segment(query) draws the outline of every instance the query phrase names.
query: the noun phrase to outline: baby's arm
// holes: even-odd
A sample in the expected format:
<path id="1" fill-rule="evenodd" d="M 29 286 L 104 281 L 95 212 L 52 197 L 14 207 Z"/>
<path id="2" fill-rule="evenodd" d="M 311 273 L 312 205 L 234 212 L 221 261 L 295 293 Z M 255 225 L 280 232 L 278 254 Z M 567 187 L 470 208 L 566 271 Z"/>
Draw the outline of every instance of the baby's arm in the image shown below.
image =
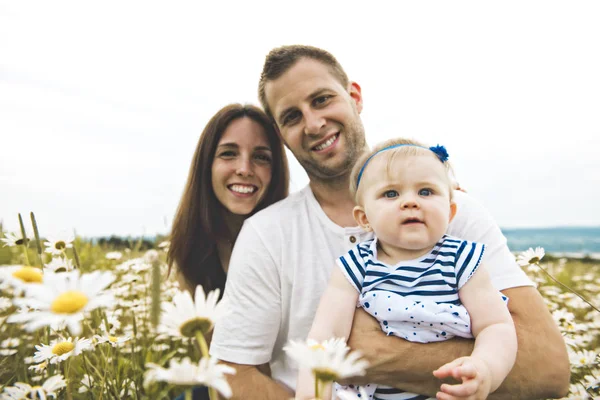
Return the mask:
<path id="1" fill-rule="evenodd" d="M 329 283 L 324 293 L 321 298 L 308 338 L 321 342 L 334 337 L 337 338 L 343 337 L 347 341 L 351 328 L 358 297 L 358 292 L 350 283 L 338 266 L 335 265 Z M 314 388 L 314 378 L 311 371 L 300 369 L 296 391 L 296 399 L 312 399 L 315 397 Z M 331 399 L 331 386 L 320 397 L 323 399 Z"/>
<path id="2" fill-rule="evenodd" d="M 463 382 L 455 385 L 441 384 L 441 390 L 436 397 L 440 400 L 447 400 L 459 398 L 465 398 L 484 399 L 490 393 L 496 390 L 511 370 L 515 361 L 517 350 L 517 340 L 513 321 L 508 310 L 499 293 L 492 285 L 488 274 L 482 265 L 477 270 L 469 280 L 459 291 L 461 301 L 469 313 L 471 318 L 472 332 L 475 337 L 475 347 L 470 357 L 462 357 L 441 367 L 434 371 L 434 375 L 439 378 L 452 377 Z"/>

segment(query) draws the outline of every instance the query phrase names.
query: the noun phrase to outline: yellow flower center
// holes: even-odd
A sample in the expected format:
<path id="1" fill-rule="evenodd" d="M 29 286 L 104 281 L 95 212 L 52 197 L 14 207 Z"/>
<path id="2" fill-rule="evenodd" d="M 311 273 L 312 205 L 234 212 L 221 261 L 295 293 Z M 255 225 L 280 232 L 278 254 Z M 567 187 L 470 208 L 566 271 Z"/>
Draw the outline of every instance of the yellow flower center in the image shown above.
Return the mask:
<path id="1" fill-rule="evenodd" d="M 321 350 L 325 350 L 325 348 L 322 344 L 318 343 L 317 343 L 310 346 L 310 349 L 314 351 Z"/>
<path id="2" fill-rule="evenodd" d="M 109 341 L 115 343 L 118 341 L 118 338 L 114 336 L 108 336 Z"/>
<path id="3" fill-rule="evenodd" d="M 334 371 L 328 368 L 317 368 L 312 370 L 316 379 L 321 381 L 322 382 L 330 382 L 334 381 L 338 379 L 338 374 Z"/>
<path id="4" fill-rule="evenodd" d="M 64 314 L 73 314 L 82 310 L 88 302 L 88 298 L 83 292 L 74 290 L 76 291 L 67 291 L 61 294 L 52 302 L 51 307 L 51 311 L 55 313 Z"/>
<path id="5" fill-rule="evenodd" d="M 64 342 L 60 342 L 54 345 L 52 349 L 52 353 L 58 356 L 60 356 L 73 350 L 75 345 L 71 342 L 66 341 Z"/>
<path id="6" fill-rule="evenodd" d="M 12 276 L 23 281 L 27 283 L 42 283 L 43 277 L 42 272 L 37 268 L 25 266 L 20 269 L 14 272 L 13 272 Z"/>
<path id="7" fill-rule="evenodd" d="M 198 318 L 191 319 L 183 323 L 179 328 L 182 335 L 186 337 L 194 337 L 199 330 L 203 335 L 207 333 L 212 329 L 213 325 L 209 319 L 203 318 L 198 317 Z"/>
<path id="8" fill-rule="evenodd" d="M 66 243 L 63 241 L 57 241 L 54 247 L 58 250 L 62 250 L 66 248 Z"/>

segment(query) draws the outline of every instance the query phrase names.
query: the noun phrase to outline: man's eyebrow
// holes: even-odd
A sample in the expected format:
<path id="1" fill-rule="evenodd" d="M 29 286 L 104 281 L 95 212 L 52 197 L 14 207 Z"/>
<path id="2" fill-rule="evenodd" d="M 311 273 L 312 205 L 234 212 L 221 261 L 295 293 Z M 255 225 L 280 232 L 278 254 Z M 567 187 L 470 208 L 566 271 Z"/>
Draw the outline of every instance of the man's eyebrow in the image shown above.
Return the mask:
<path id="1" fill-rule="evenodd" d="M 308 101 L 309 101 L 314 98 L 317 97 L 325 92 L 330 91 L 330 89 L 328 88 L 317 88 L 316 90 L 312 92 L 303 100 Z M 281 120 L 285 115 L 297 107 L 293 106 L 289 106 L 291 107 L 286 108 L 281 112 L 279 113 L 278 118 L 279 123 L 281 124 Z"/>

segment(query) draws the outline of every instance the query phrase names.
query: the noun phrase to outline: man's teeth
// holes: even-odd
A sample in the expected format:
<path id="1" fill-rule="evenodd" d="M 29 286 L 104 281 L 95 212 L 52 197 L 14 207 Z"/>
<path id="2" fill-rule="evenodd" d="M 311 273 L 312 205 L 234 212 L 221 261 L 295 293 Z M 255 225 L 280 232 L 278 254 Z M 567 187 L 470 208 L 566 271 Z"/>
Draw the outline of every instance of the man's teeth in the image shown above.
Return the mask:
<path id="1" fill-rule="evenodd" d="M 240 193 L 251 193 L 255 191 L 255 188 L 252 186 L 232 185 L 230 188 L 232 191 Z"/>
<path id="2" fill-rule="evenodd" d="M 337 135 L 335 135 L 328 140 L 320 145 L 315 147 L 315 150 L 319 151 L 324 149 L 330 146 L 334 142 L 337 137 Z"/>

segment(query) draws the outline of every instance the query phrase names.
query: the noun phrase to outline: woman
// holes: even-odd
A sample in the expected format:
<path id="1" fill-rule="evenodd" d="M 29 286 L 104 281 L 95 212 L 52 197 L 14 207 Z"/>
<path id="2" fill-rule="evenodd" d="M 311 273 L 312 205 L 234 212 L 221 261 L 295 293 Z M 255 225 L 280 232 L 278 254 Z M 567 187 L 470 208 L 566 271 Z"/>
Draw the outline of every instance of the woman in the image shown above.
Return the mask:
<path id="1" fill-rule="evenodd" d="M 223 292 L 232 248 L 244 220 L 254 213 L 286 197 L 288 193 L 289 173 L 283 145 L 272 123 L 262 110 L 252 105 L 231 104 L 221 109 L 211 118 L 200 137 L 192 162 L 187 182 L 173 223 L 170 246 L 167 259 L 170 267 L 176 265 L 180 286 L 193 294 L 196 285 L 202 285 L 206 292 L 219 288 Z"/>

